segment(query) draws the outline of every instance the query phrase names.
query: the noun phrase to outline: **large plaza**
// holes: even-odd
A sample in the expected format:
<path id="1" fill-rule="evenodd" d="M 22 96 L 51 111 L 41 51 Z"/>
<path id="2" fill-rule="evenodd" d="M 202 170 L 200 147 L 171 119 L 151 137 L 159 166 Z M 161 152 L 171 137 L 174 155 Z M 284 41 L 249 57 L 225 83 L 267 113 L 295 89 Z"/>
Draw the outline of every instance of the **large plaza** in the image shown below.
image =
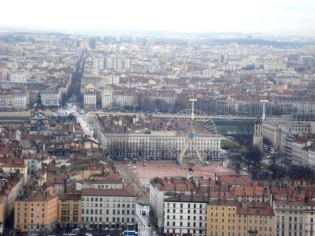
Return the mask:
<path id="1" fill-rule="evenodd" d="M 156 177 L 164 178 L 165 177 L 172 178 L 170 177 L 178 176 L 187 177 L 189 167 L 180 166 L 172 162 L 160 161 L 149 161 L 144 166 L 142 162 L 135 164 L 128 164 L 129 168 L 133 174 L 135 178 L 138 178 L 140 182 L 147 184 L 152 179 Z M 205 166 L 196 166 L 192 167 L 194 176 L 198 176 L 209 177 L 214 178 L 215 174 L 219 175 L 223 175 L 236 174 L 233 170 L 229 168 L 224 166 L 221 162 L 209 162 L 209 165 Z"/>

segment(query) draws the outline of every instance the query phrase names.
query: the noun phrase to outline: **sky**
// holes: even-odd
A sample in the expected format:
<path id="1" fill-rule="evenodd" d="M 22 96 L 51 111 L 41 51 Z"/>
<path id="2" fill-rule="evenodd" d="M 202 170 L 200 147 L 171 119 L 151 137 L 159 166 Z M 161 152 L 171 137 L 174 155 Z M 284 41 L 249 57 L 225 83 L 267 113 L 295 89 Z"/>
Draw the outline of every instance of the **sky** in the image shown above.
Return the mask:
<path id="1" fill-rule="evenodd" d="M 315 0 L 309 0 L 3 0 L 1 2 L 0 27 L 38 28 L 50 30 L 97 30 L 104 29 L 127 30 L 141 30 L 179 32 L 198 32 L 202 33 L 219 32 L 264 33 L 282 33 L 315 35 Z"/>

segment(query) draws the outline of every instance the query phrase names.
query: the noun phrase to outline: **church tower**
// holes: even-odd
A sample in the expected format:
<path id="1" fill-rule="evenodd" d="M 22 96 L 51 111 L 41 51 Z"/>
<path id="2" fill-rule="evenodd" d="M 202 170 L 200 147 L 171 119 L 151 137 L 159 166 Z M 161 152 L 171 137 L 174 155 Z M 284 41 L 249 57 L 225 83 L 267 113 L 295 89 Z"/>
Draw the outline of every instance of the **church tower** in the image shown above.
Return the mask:
<path id="1" fill-rule="evenodd" d="M 263 150 L 263 143 L 262 126 L 262 121 L 260 117 L 260 115 L 255 122 L 254 131 L 253 142 L 253 146 L 257 146 L 262 152 Z"/>
<path id="2" fill-rule="evenodd" d="M 41 95 L 39 92 L 37 99 L 37 102 L 33 105 L 33 109 L 31 111 L 31 123 L 33 123 L 36 128 L 38 133 L 42 133 L 46 131 L 45 125 L 46 117 L 45 112 L 45 108 L 42 102 Z"/>

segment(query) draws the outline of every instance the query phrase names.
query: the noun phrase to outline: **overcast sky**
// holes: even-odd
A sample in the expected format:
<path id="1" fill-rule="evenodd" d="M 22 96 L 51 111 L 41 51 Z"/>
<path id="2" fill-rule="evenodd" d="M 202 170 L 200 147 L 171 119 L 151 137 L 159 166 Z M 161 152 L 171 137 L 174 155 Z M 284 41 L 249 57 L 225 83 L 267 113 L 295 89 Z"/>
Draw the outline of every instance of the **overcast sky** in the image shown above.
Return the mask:
<path id="1" fill-rule="evenodd" d="M 315 35 L 315 0 L 1 0 L 0 26 L 29 27 L 49 29 L 69 29 L 73 30 L 84 29 L 117 29 L 140 30 L 155 30 L 185 32 L 232 32 L 255 33 L 263 32 L 274 33 L 301 33 L 309 35 Z"/>

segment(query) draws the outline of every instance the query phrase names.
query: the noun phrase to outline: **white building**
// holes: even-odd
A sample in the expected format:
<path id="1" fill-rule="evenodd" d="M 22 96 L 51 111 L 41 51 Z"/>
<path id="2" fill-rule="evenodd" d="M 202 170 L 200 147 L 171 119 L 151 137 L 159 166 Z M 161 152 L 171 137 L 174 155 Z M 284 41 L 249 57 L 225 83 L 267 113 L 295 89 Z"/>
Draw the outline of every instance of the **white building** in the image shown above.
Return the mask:
<path id="1" fill-rule="evenodd" d="M 109 87 L 105 87 L 105 88 L 102 93 L 102 106 L 103 110 L 105 108 L 111 108 L 113 104 L 113 90 Z"/>
<path id="2" fill-rule="evenodd" d="M 274 209 L 276 217 L 276 235 L 279 236 L 301 236 L 299 235 L 306 236 L 312 235 L 314 234 L 309 234 L 305 232 L 306 228 L 306 221 L 307 205 L 302 201 L 294 201 L 292 198 L 292 201 L 282 200 L 276 200 L 274 204 Z"/>
<path id="3" fill-rule="evenodd" d="M 150 208 L 154 216 L 154 223 L 159 227 L 163 227 L 167 226 L 166 220 L 172 220 L 174 218 L 173 214 L 177 214 L 181 213 L 180 211 L 173 209 L 170 211 L 166 210 L 171 208 L 168 207 L 175 208 L 180 209 L 181 205 L 176 205 L 176 203 L 185 202 L 192 202 L 201 200 L 196 197 L 191 200 L 192 193 L 195 194 L 196 192 L 196 186 L 192 181 L 187 182 L 187 179 L 179 177 L 175 178 L 164 180 L 156 178 L 151 182 L 150 187 Z M 194 213 L 193 211 L 190 213 L 206 215 L 206 212 L 202 212 Z M 175 194 L 180 194 L 181 198 L 179 199 Z M 173 233 L 173 228 L 168 228 L 171 230 L 170 233 Z M 166 215 L 170 215 L 169 219 L 167 219 Z M 193 209 L 194 205 L 189 206 Z M 173 223 L 168 226 L 172 227 Z M 175 207 L 173 206 L 175 202 Z M 188 205 L 185 206 L 188 207 Z M 190 219 L 193 220 L 193 218 Z"/>
<path id="4" fill-rule="evenodd" d="M 93 57 L 93 66 L 95 70 L 99 71 L 103 71 L 105 68 L 105 56 L 101 55 L 97 55 Z"/>
<path id="5" fill-rule="evenodd" d="M 84 108 L 87 109 L 96 109 L 97 96 L 96 94 L 95 87 L 93 85 L 89 84 L 85 87 L 84 94 Z"/>
<path id="6" fill-rule="evenodd" d="M 187 144 L 188 140 L 186 136 L 179 134 L 175 131 L 150 131 L 135 133 L 104 133 L 101 128 L 95 128 L 94 131 L 98 136 L 98 140 L 100 140 L 103 149 L 110 150 L 117 146 L 121 147 L 114 153 L 118 157 L 129 157 L 133 156 L 143 158 L 147 158 L 154 157 L 164 159 L 174 158 L 178 157 Z M 195 138 L 196 145 L 200 154 L 205 160 L 220 156 L 221 149 L 220 145 L 221 141 L 221 137 L 214 135 L 201 135 L 201 134 Z M 187 150 L 192 150 L 190 143 Z"/>
<path id="7" fill-rule="evenodd" d="M 179 235 L 188 234 L 197 235 L 195 236 L 207 235 L 206 229 L 207 219 L 207 206 L 208 200 L 204 198 L 200 197 L 188 196 L 178 194 L 170 198 L 164 200 L 164 204 L 163 208 L 164 214 L 164 233 L 171 234 L 177 234 Z"/>
<path id="8" fill-rule="evenodd" d="M 312 168 L 315 168 L 315 152 L 314 148 L 310 148 L 308 151 L 308 166 Z"/>
<path id="9" fill-rule="evenodd" d="M 42 101 L 42 104 L 46 107 L 55 106 L 59 106 L 59 98 L 60 100 L 59 93 L 57 91 L 47 90 L 46 91 L 42 91 L 40 92 Z"/>
<path id="10" fill-rule="evenodd" d="M 39 170 L 41 166 L 37 159 L 38 158 L 25 158 L 24 160 L 24 164 L 27 165 L 28 169 L 28 173 L 32 175 L 33 175 Z"/>
<path id="11" fill-rule="evenodd" d="M 305 235 L 314 236 L 315 234 L 315 225 L 314 227 L 315 219 L 315 201 L 313 200 L 307 202 L 306 211 L 304 220 L 305 226 Z"/>
<path id="12" fill-rule="evenodd" d="M 111 55 L 106 58 L 106 69 L 111 69 L 116 71 L 120 71 L 122 72 L 127 70 L 130 66 L 130 62 L 129 58 L 123 57 L 125 56 L 115 55 L 117 56 Z"/>
<path id="13" fill-rule="evenodd" d="M 107 86 L 105 85 L 118 85 L 120 81 L 120 77 L 118 75 L 110 74 L 111 75 L 107 75 L 102 78 L 103 84 L 103 85 Z"/>
<path id="14" fill-rule="evenodd" d="M 28 102 L 27 95 L 22 91 L 18 90 L 14 90 L 13 92 L 14 98 L 14 109 L 21 110 L 25 110 L 27 108 Z"/>
<path id="15" fill-rule="evenodd" d="M 10 72 L 9 77 L 10 77 L 10 81 L 17 82 L 26 82 L 30 77 L 30 75 L 26 72 Z"/>
<path id="16" fill-rule="evenodd" d="M 113 96 L 113 103 L 122 106 L 137 106 L 137 97 L 136 95 L 125 93 L 127 94 L 120 94 L 114 93 Z"/>
<path id="17" fill-rule="evenodd" d="M 124 189 L 83 189 L 81 197 L 82 204 L 81 221 L 81 226 L 91 227 L 96 228 L 103 228 L 107 227 L 112 228 L 121 228 L 121 226 L 126 226 L 130 224 L 134 224 L 136 215 L 136 196 L 132 193 Z"/>

